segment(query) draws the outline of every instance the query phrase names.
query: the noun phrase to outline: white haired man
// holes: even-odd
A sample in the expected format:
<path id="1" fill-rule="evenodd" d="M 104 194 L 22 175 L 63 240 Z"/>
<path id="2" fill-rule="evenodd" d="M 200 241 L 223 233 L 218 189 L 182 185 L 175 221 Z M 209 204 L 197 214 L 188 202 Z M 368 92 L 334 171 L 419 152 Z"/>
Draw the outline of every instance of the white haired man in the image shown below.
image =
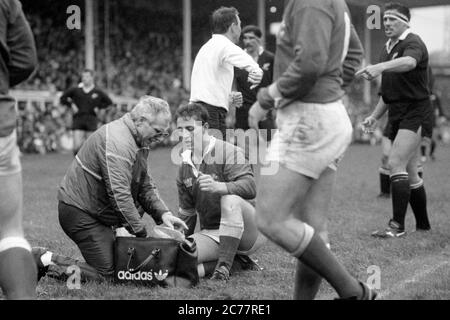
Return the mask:
<path id="1" fill-rule="evenodd" d="M 64 267 L 76 264 L 80 267 L 82 280 L 100 280 L 112 278 L 114 270 L 113 244 L 115 239 L 113 227 L 124 227 L 132 234 L 138 237 L 146 237 L 147 233 L 142 218 L 143 213 L 150 214 L 157 224 L 164 223 L 167 227 L 187 228 L 186 224 L 171 213 L 161 198 L 147 170 L 148 146 L 152 143 L 165 136 L 171 120 L 171 114 L 167 102 L 159 98 L 144 96 L 131 111 L 121 118 L 103 126 L 93 133 L 83 145 L 74 159 L 60 185 L 58 192 L 58 200 L 59 222 L 64 231 L 78 246 L 87 263 L 82 263 L 73 259 L 56 255 L 41 248 L 36 248 L 34 252 L 39 269 L 40 276 L 44 275 L 50 265 L 56 265 L 63 268 L 55 268 L 56 277 L 66 278 Z"/>

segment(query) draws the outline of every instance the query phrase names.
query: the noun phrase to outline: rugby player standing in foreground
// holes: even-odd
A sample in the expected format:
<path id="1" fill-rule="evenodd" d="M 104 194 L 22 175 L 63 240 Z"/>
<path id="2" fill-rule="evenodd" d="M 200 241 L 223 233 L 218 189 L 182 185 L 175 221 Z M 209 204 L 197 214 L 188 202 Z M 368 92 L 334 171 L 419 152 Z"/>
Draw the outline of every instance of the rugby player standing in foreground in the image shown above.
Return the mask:
<path id="1" fill-rule="evenodd" d="M 280 29 L 277 38 L 274 73 L 275 82 L 267 88 L 259 89 L 258 100 L 249 111 L 249 125 L 256 129 L 259 120 L 264 118 L 269 109 L 277 107 L 277 126 L 279 130 L 274 136 L 268 151 L 267 160 L 280 163 L 279 170 L 275 175 L 262 175 L 259 186 L 256 209 L 258 226 L 261 232 L 297 259 L 294 299 L 313 299 L 317 292 L 321 277 L 325 278 L 337 292 L 340 298 L 374 299 L 376 294 L 363 283 L 354 278 L 337 260 L 327 246 L 326 217 L 334 185 L 336 165 L 350 143 L 352 136 L 352 126 L 342 101 L 344 79 L 352 79 L 357 66 L 353 63 L 362 59 L 361 44 L 351 24 L 349 12 L 344 0 L 288 0 L 286 4 Z M 351 70 L 342 67 L 350 61 Z M 311 278 L 312 285 L 304 283 Z M 350 58 L 348 53 L 357 54 Z"/>

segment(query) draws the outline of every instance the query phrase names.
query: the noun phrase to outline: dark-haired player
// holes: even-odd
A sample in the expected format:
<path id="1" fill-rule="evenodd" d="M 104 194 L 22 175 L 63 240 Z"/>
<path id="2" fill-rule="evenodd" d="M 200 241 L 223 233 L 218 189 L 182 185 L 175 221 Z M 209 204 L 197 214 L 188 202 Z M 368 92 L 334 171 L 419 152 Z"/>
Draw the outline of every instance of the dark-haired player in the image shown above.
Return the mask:
<path id="1" fill-rule="evenodd" d="M 236 109 L 236 116 L 235 129 L 249 130 L 248 119 L 248 112 L 250 108 L 256 100 L 256 94 L 260 88 L 266 87 L 272 83 L 273 75 L 274 54 L 267 50 L 262 45 L 262 32 L 259 27 L 252 25 L 247 25 L 242 30 L 242 38 L 244 49 L 259 65 L 263 72 L 263 77 L 260 84 L 257 87 L 251 88 L 251 84 L 248 81 L 248 72 L 241 69 L 235 68 L 236 91 L 242 92 L 243 102 L 241 107 Z M 269 112 L 266 119 L 259 123 L 259 128 L 267 130 L 267 138 L 270 142 L 271 136 L 271 129 L 275 129 L 274 119 L 271 111 Z"/>
<path id="2" fill-rule="evenodd" d="M 259 232 L 256 226 L 254 200 L 256 193 L 256 185 L 252 168 L 246 160 L 242 149 L 212 136 L 208 133 L 209 123 L 209 114 L 201 104 L 191 103 L 178 109 L 176 114 L 177 128 L 181 132 L 184 149 L 182 156 L 182 162 L 177 179 L 180 211 L 179 216 L 185 221 L 189 228 L 187 235 L 192 235 L 196 242 L 198 251 L 199 276 L 204 276 L 212 273 L 211 279 L 228 281 L 234 261 L 237 257 L 240 262 L 245 261 L 247 266 L 256 264 L 248 256 L 261 247 L 265 239 Z M 198 216 L 200 224 L 200 231 L 193 233 Z"/>
<path id="3" fill-rule="evenodd" d="M 431 119 L 432 115 L 429 96 L 428 75 L 428 64 L 429 60 L 427 48 L 419 36 L 411 32 L 409 27 L 410 11 L 406 6 L 396 3 L 390 3 L 385 6 L 384 21 L 385 33 L 389 39 L 383 49 L 380 63 L 368 66 L 356 73 L 368 80 L 372 80 L 381 75 L 381 97 L 373 113 L 363 121 L 363 126 L 370 130 L 381 116 L 388 110 L 390 130 L 389 137 L 393 142 L 389 155 L 388 164 L 390 171 L 390 176 L 393 210 L 393 216 L 390 220 L 386 229 L 375 231 L 372 235 L 376 237 L 387 238 L 393 238 L 405 236 L 405 218 L 409 202 L 416 218 L 416 230 L 430 230 L 427 210 L 424 184 L 418 173 L 418 162 L 420 158 L 419 148 L 423 137 L 431 137 L 432 127 Z"/>

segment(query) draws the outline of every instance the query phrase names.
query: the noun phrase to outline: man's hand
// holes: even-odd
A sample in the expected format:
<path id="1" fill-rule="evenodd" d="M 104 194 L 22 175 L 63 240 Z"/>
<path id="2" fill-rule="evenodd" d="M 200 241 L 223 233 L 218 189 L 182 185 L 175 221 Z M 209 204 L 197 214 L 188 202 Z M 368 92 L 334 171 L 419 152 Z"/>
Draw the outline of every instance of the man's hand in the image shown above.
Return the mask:
<path id="1" fill-rule="evenodd" d="M 173 216 L 174 215 L 170 212 L 166 212 L 162 215 L 161 219 L 166 226 L 172 229 L 181 230 L 188 230 L 188 228 L 186 224 L 180 218 Z"/>
<path id="2" fill-rule="evenodd" d="M 249 88 L 252 89 L 253 89 L 257 87 L 260 83 L 263 77 L 263 70 L 259 68 L 257 69 L 255 69 L 250 72 L 249 73 L 248 78 L 248 82 L 249 82 L 253 85 Z"/>
<path id="3" fill-rule="evenodd" d="M 79 109 L 74 103 L 71 103 L 71 108 L 74 114 L 78 113 Z"/>
<path id="4" fill-rule="evenodd" d="M 200 175 L 197 180 L 201 191 L 215 193 L 219 194 L 224 195 L 228 193 L 228 190 L 224 182 L 218 182 L 213 179 L 211 175 L 205 174 L 200 174 Z"/>
<path id="5" fill-rule="evenodd" d="M 262 108 L 259 102 L 255 102 L 252 106 L 249 111 L 248 123 L 250 128 L 258 129 L 258 123 L 263 120 L 266 119 L 267 114 L 269 111 Z"/>
<path id="6" fill-rule="evenodd" d="M 355 77 L 359 77 L 361 76 L 365 79 L 369 81 L 371 81 L 381 75 L 384 70 L 383 69 L 380 63 L 375 65 L 369 65 L 362 69 L 357 72 L 356 71 Z"/>
<path id="7" fill-rule="evenodd" d="M 147 232 L 145 226 L 143 226 L 141 230 L 133 234 L 137 237 L 146 238 L 147 236 Z"/>
<path id="8" fill-rule="evenodd" d="M 377 118 L 376 120 L 373 116 L 369 116 L 363 121 L 361 125 L 364 133 L 373 133 L 375 128 L 376 122 L 377 124 Z"/>
<path id="9" fill-rule="evenodd" d="M 243 96 L 241 92 L 236 91 L 232 91 L 229 96 L 229 101 L 230 107 L 240 108 L 243 104 Z"/>
<path id="10" fill-rule="evenodd" d="M 448 119 L 444 116 L 440 116 L 440 118 L 439 116 L 436 122 L 437 125 L 440 126 L 444 124 L 447 120 Z"/>

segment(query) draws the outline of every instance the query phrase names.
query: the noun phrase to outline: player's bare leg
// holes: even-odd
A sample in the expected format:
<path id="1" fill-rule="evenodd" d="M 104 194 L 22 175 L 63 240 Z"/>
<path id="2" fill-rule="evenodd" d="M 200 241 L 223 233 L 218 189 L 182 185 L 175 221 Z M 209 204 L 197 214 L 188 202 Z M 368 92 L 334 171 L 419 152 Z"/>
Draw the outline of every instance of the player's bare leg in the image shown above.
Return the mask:
<path id="1" fill-rule="evenodd" d="M 207 236 L 196 232 L 192 237 L 196 240 L 197 245 L 199 268 L 199 275 L 202 276 L 209 274 L 222 262 L 226 263 L 228 269 L 231 269 L 234 257 L 238 252 L 252 252 L 258 248 L 254 247 L 261 244 L 259 237 L 263 237 L 260 233 L 256 225 L 255 210 L 253 206 L 245 200 L 235 195 L 230 195 L 221 197 L 222 216 L 221 220 L 220 245 L 216 242 Z"/>
<path id="2" fill-rule="evenodd" d="M 317 181 L 315 181 L 309 190 L 306 197 L 307 201 L 303 204 L 299 204 L 299 208 L 294 213 L 298 218 L 313 227 L 316 233 L 321 237 L 328 247 L 330 247 L 327 228 L 327 219 L 335 181 L 335 171 L 328 168 L 320 177 Z M 297 260 L 294 294 L 294 299 L 301 300 L 310 300 L 314 299 L 320 287 L 322 277 L 313 270 L 298 260 Z"/>
<path id="3" fill-rule="evenodd" d="M 337 292 L 340 297 L 363 297 L 364 290 L 358 281 L 350 275 L 346 269 L 339 263 L 318 234 L 314 233 L 314 229 L 293 216 L 298 203 L 305 202 L 309 190 L 314 180 L 280 166 L 277 174 L 269 176 L 261 176 L 258 193 L 256 210 L 258 227 L 262 233 L 324 278 L 328 281 Z"/>
<path id="4" fill-rule="evenodd" d="M 73 130 L 73 152 L 74 156 L 76 155 L 81 147 L 81 146 L 85 140 L 85 131 L 81 130 Z"/>
<path id="5" fill-rule="evenodd" d="M 412 157 L 416 154 L 417 150 L 420 145 L 421 141 L 421 132 L 416 133 L 412 131 L 408 130 L 400 129 L 393 143 L 390 154 L 388 164 L 391 169 L 391 175 L 396 174 L 400 172 L 406 172 L 406 167 Z"/>
<path id="6" fill-rule="evenodd" d="M 390 139 L 384 136 L 383 136 L 381 141 L 382 157 L 381 161 L 381 165 L 379 169 L 380 179 L 380 192 L 379 197 L 383 197 L 387 198 L 390 197 L 390 169 L 388 165 L 388 161 L 391 147 L 392 147 L 392 143 Z"/>
<path id="7" fill-rule="evenodd" d="M 13 174 L 0 176 L 0 281 L 0 285 L 8 299 L 34 299 L 36 294 L 35 291 L 37 279 L 36 265 L 31 254 L 31 247 L 25 239 L 22 224 L 22 213 L 23 209 L 22 198 L 22 181 L 21 172 Z"/>

